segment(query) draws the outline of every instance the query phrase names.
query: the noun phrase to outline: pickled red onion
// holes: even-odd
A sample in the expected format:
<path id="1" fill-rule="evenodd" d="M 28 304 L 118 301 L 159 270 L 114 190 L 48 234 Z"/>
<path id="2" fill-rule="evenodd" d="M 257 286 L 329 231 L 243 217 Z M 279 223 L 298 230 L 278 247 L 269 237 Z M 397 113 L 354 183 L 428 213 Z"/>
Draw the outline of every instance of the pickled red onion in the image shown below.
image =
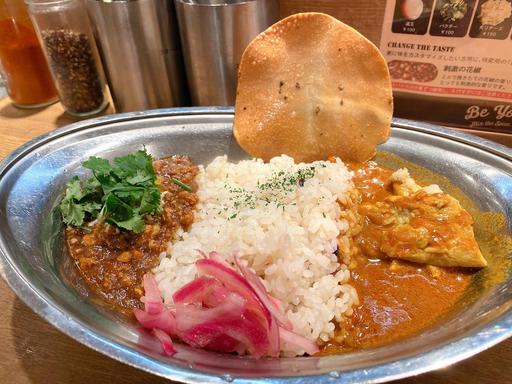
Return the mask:
<path id="1" fill-rule="evenodd" d="M 170 355 L 176 353 L 170 336 L 177 337 L 191 346 L 223 352 L 231 352 L 248 353 L 256 357 L 267 356 L 276 357 L 280 354 L 280 341 L 292 347 L 310 354 L 318 352 L 318 348 L 315 343 L 293 332 L 291 323 L 282 312 L 278 300 L 269 295 L 258 276 L 247 267 L 235 256 L 235 262 L 240 272 L 236 270 L 216 253 L 205 254 L 199 251 L 205 257 L 196 262 L 197 270 L 204 274 L 180 288 L 173 295 L 175 309 L 165 308 L 154 276 L 147 274 L 143 278 L 145 293 L 143 299 L 146 310 L 134 309 L 135 316 L 143 327 L 150 329 L 160 341 L 165 354 Z"/>
<path id="2" fill-rule="evenodd" d="M 154 335 L 158 338 L 161 344 L 163 350 L 166 355 L 170 356 L 174 355 L 177 351 L 175 349 L 171 338 L 167 333 L 162 330 L 155 328 L 153 331 Z"/>

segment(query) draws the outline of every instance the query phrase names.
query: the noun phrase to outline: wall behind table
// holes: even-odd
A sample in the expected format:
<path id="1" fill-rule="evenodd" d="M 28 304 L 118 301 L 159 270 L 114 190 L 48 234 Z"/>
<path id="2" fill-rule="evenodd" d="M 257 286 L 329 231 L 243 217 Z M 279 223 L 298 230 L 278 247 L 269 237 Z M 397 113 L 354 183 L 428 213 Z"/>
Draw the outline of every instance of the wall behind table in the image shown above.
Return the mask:
<path id="1" fill-rule="evenodd" d="M 384 0 L 362 0 L 358 1 L 348 0 L 320 0 L 312 1 L 290 0 L 280 0 L 280 6 L 281 16 L 283 17 L 300 12 L 321 12 L 329 14 L 333 16 L 356 29 L 364 35 L 375 44 L 379 45 L 386 1 Z"/>

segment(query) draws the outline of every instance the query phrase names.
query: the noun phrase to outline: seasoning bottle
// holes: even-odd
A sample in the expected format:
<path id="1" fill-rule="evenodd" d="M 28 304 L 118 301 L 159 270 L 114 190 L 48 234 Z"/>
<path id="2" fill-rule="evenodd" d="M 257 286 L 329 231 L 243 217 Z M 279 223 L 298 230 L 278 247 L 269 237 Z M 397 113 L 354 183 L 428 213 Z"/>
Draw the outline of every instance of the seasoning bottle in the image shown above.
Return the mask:
<path id="1" fill-rule="evenodd" d="M 105 84 L 105 79 L 86 10 L 82 0 L 25 0 L 37 31 L 59 94 L 61 102 L 68 113 L 78 116 L 85 116 L 94 114 L 104 109 L 108 103 Z"/>
<path id="2" fill-rule="evenodd" d="M 57 101 L 58 97 L 44 55 L 29 17 L 23 0 L 0 0 L 0 61 L 7 83 L 8 95 L 16 106 L 28 108 L 33 108 L 45 106 Z"/>

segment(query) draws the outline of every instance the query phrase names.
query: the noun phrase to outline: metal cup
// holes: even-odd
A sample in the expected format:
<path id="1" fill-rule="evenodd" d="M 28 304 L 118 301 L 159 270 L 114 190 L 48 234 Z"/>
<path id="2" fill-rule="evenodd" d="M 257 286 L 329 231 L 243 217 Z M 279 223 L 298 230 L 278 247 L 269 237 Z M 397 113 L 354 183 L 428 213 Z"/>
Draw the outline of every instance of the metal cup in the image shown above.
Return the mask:
<path id="1" fill-rule="evenodd" d="M 252 39 L 269 26 L 279 19 L 279 8 L 277 0 L 175 0 L 176 7 L 190 94 L 194 105 L 233 105 L 235 101 L 238 66 L 243 52 Z"/>
<path id="2" fill-rule="evenodd" d="M 96 38 L 107 75 L 109 86 L 117 112 L 123 112 L 185 105 L 188 99 L 174 7 L 171 0 L 156 1 L 152 0 L 87 0 L 87 7 L 94 26 Z"/>

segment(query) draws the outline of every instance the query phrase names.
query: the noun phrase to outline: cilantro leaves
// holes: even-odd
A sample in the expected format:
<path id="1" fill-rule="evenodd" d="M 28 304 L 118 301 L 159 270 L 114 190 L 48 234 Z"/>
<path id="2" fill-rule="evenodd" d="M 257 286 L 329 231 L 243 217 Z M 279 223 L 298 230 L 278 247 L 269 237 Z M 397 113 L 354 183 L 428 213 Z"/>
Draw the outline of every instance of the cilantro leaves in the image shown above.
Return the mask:
<path id="1" fill-rule="evenodd" d="M 76 175 L 67 184 L 66 193 L 60 204 L 60 209 L 64 223 L 73 226 L 81 227 L 85 221 L 97 219 L 137 233 L 143 232 L 145 227 L 144 218 L 145 214 L 159 214 L 162 210 L 161 206 L 160 191 L 156 185 L 156 176 L 152 164 L 152 157 L 144 149 L 122 157 L 115 158 L 112 165 L 108 160 L 92 156 L 82 164 L 86 168 L 92 170 L 93 176 L 82 183 Z"/>

